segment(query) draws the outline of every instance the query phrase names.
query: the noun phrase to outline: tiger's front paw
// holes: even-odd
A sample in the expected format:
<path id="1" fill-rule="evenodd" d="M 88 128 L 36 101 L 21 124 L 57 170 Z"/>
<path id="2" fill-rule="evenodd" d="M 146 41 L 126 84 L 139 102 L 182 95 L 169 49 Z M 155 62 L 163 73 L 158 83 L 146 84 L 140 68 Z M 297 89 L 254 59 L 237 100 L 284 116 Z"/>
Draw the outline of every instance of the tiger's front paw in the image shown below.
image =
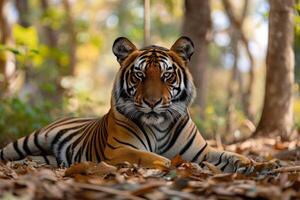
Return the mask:
<path id="1" fill-rule="evenodd" d="M 265 174 L 279 167 L 279 162 L 275 161 L 263 162 L 257 162 L 240 154 L 230 153 L 231 154 L 229 159 L 231 163 L 232 167 L 232 171 L 227 171 L 230 172 L 234 172 L 243 174 L 247 175 L 252 174 Z M 223 171 L 226 172 L 226 170 Z"/>
<path id="2" fill-rule="evenodd" d="M 253 160 L 242 155 L 235 155 L 233 159 L 234 160 L 232 165 L 233 165 L 234 172 L 243 174 L 247 175 L 253 173 L 255 169 L 255 164 L 257 163 Z"/>

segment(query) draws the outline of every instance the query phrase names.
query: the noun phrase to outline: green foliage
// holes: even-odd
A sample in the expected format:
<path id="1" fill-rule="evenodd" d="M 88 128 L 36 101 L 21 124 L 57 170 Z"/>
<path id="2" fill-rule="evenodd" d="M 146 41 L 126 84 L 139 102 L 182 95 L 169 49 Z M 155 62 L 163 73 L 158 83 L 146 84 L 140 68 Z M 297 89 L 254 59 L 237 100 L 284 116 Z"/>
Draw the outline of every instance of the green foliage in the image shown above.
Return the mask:
<path id="1" fill-rule="evenodd" d="M 54 106 L 47 102 L 39 102 L 36 106 L 31 106 L 27 103 L 17 98 L 10 99 L 0 100 L 0 145 L 5 140 L 11 139 L 15 139 L 28 134 L 35 130 L 40 128 L 44 126 L 53 120 L 50 113 Z"/>
<path id="2" fill-rule="evenodd" d="M 215 105 L 214 105 L 211 104 L 206 107 L 204 115 L 205 115 L 205 119 L 201 119 L 199 116 L 194 114 L 194 115 L 193 119 L 201 133 L 205 138 L 210 138 L 217 133 L 221 133 L 224 131 L 220 130 L 224 127 L 225 123 L 225 113 L 219 110 L 218 109 Z M 200 113 L 195 110 L 194 113 Z"/>

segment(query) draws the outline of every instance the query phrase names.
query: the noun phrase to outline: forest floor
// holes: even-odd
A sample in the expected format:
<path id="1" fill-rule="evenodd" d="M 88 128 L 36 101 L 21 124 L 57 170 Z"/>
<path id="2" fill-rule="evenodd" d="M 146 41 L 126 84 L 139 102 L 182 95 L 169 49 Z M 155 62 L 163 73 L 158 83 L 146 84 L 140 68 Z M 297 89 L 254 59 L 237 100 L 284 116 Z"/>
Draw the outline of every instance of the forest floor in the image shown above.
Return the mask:
<path id="1" fill-rule="evenodd" d="M 273 139 L 259 138 L 261 139 L 250 139 L 244 142 L 227 146 L 226 149 L 249 156 L 257 161 L 265 160 L 264 167 L 275 162 L 274 159 L 281 165 L 279 168 L 270 170 L 259 170 L 260 165 L 256 166 L 257 171 L 247 176 L 239 174 L 230 174 L 222 173 L 216 168 L 207 164 L 207 168 L 202 168 L 196 164 L 185 162 L 178 156 L 171 161 L 173 166 L 169 169 L 149 169 L 141 168 L 135 165 L 124 164 L 116 167 L 107 164 L 103 162 L 98 164 L 88 162 L 75 165 L 67 169 L 55 168 L 44 165 L 39 165 L 33 162 L 29 161 L 24 164 L 0 163 L 0 199 L 119 199 L 130 199 L 134 200 L 151 199 L 157 200 L 164 199 L 268 199 L 277 200 L 300 199 L 300 141 L 280 142 Z"/>

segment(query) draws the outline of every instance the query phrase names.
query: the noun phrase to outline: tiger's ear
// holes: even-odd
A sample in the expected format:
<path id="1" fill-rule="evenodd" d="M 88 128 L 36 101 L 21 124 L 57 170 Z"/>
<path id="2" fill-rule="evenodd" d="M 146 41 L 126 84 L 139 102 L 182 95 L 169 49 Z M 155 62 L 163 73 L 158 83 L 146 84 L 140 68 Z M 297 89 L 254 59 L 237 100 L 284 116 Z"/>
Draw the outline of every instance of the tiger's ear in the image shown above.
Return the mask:
<path id="1" fill-rule="evenodd" d="M 173 51 L 182 58 L 186 61 L 189 61 L 191 57 L 194 52 L 194 45 L 192 41 L 189 37 L 183 36 L 182 36 L 175 42 L 171 48 L 171 51 Z"/>
<path id="2" fill-rule="evenodd" d="M 120 37 L 115 40 L 113 45 L 112 50 L 114 54 L 117 58 L 118 61 L 121 65 L 121 62 L 125 60 L 128 56 L 131 53 L 135 50 L 137 49 L 135 45 L 126 38 L 124 37 Z"/>

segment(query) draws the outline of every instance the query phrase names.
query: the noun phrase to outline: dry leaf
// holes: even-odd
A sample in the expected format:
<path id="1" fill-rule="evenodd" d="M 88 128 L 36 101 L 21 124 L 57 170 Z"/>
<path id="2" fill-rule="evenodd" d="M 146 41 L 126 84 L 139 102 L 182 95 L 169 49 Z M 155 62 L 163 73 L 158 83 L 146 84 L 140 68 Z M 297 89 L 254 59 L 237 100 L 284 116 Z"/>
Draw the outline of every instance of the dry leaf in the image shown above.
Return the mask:
<path id="1" fill-rule="evenodd" d="M 171 160 L 171 166 L 176 167 L 177 167 L 182 164 L 186 162 L 186 161 L 182 159 L 182 157 L 178 154 L 173 158 Z"/>
<path id="2" fill-rule="evenodd" d="M 300 141 L 293 141 L 289 143 L 283 143 L 271 138 L 259 138 L 255 139 L 250 139 L 245 142 L 237 144 L 232 144 L 229 148 L 234 151 L 238 151 L 247 156 L 254 158 L 257 162 L 254 163 L 255 172 L 251 176 L 247 176 L 240 174 L 225 174 L 212 164 L 205 162 L 205 169 L 201 168 L 198 164 L 184 161 L 180 156 L 176 156 L 172 161 L 172 168 L 152 169 L 143 168 L 137 165 L 125 163 L 117 167 L 109 165 L 105 163 L 96 163 L 86 162 L 74 165 L 67 169 L 59 168 L 52 168 L 29 161 L 24 164 L 16 164 L 9 162 L 5 163 L 0 163 L 0 198 L 15 199 L 120 199 L 129 199 L 140 200 L 145 198 L 153 200 L 168 199 L 199 199 L 199 196 L 203 196 L 203 199 L 264 199 L 268 200 L 279 199 L 287 200 L 290 199 L 299 199 L 300 195 L 300 162 L 297 155 L 299 151 Z M 280 160 L 281 167 L 276 169 L 278 162 L 273 160 L 267 161 L 274 155 L 278 154 L 278 150 L 287 147 L 291 150 L 282 150 Z M 267 173 L 256 173 L 258 172 L 269 172 Z"/>
<path id="3" fill-rule="evenodd" d="M 69 168 L 66 170 L 65 175 L 66 176 L 68 177 L 73 176 L 77 174 L 86 175 L 93 175 L 102 176 L 107 174 L 116 172 L 117 168 L 102 161 L 99 164 L 91 162 L 84 162 L 73 165 Z"/>

